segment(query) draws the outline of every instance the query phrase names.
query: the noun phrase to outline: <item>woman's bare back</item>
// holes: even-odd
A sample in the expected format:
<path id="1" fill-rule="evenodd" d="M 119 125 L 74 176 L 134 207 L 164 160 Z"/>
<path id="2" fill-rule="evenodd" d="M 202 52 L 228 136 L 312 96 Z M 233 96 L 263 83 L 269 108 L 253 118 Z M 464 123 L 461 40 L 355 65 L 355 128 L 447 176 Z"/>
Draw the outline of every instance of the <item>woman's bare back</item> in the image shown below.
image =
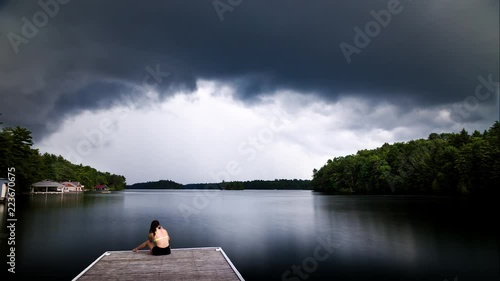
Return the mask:
<path id="1" fill-rule="evenodd" d="M 169 246 L 170 236 L 169 238 L 168 232 L 162 227 L 160 227 L 156 229 L 156 232 L 154 238 L 155 245 L 161 248 L 165 248 Z"/>

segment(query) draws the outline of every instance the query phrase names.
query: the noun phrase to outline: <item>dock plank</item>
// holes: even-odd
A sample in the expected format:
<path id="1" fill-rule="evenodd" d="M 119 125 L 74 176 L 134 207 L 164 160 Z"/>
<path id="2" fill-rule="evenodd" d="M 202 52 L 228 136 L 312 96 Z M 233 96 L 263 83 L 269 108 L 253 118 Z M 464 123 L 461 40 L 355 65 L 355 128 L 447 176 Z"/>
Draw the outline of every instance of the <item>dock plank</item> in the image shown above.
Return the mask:
<path id="1" fill-rule="evenodd" d="M 243 280 L 242 277 L 221 248 L 211 247 L 207 248 L 172 249 L 170 255 L 162 256 L 156 256 L 148 255 L 149 251 L 140 251 L 135 253 L 131 251 L 108 251 L 72 281 L 85 281 L 118 280 L 122 281 L 147 279 L 164 280 L 222 280 L 226 281 Z"/>

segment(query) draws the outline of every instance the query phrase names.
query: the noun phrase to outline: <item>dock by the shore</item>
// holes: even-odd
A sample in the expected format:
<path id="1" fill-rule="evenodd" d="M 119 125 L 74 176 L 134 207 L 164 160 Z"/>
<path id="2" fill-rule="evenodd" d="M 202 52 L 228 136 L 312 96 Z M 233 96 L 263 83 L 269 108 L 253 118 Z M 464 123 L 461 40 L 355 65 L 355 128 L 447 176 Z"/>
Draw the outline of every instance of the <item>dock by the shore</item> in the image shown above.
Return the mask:
<path id="1" fill-rule="evenodd" d="M 72 281 L 85 281 L 118 280 L 122 281 L 135 280 L 225 280 L 235 281 L 244 279 L 222 249 L 218 247 L 209 247 L 205 248 L 190 248 L 172 249 L 170 255 L 160 256 L 153 256 L 148 254 L 149 250 L 136 252 L 128 251 L 110 251 L 106 252 L 98 258 L 77 276 Z"/>

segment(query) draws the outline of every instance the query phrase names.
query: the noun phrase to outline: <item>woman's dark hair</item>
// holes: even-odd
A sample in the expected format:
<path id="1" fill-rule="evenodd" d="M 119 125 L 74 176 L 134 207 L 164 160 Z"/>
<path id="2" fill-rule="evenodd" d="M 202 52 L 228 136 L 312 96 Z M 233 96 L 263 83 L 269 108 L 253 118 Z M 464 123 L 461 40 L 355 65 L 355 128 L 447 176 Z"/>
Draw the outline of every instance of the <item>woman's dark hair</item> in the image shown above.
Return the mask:
<path id="1" fill-rule="evenodd" d="M 149 233 L 152 233 L 154 237 L 157 228 L 160 224 L 158 220 L 153 220 L 151 224 Z"/>

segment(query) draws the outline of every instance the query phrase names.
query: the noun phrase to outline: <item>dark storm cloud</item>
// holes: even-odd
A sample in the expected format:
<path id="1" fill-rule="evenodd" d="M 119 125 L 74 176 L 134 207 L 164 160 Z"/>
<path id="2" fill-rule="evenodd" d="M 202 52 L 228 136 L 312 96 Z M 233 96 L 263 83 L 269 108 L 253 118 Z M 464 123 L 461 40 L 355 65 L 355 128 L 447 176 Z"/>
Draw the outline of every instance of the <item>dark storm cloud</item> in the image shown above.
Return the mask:
<path id="1" fill-rule="evenodd" d="M 413 106 L 433 106 L 460 102 L 473 93 L 479 75 L 491 75 L 498 81 L 498 1 L 400 1 L 397 14 L 392 14 L 390 22 L 374 36 L 366 47 L 356 45 L 354 27 L 365 30 L 367 23 L 374 20 L 371 11 L 389 10 L 388 3 L 395 4 L 394 0 L 372 1 L 231 1 L 240 4 L 223 13 L 223 22 L 211 1 L 133 1 L 61 0 L 56 14 L 25 44 L 20 44 L 16 55 L 8 35 L 14 33 L 22 37 L 23 16 L 33 22 L 33 15 L 42 9 L 35 1 L 0 1 L 1 33 L 3 40 L 0 46 L 0 85 L 3 121 L 30 126 L 36 136 L 44 136 L 69 114 L 85 109 L 106 108 L 127 95 L 132 95 L 148 73 L 145 68 L 159 66 L 162 71 L 172 74 L 156 86 L 162 95 L 168 95 L 179 89 L 194 89 L 196 79 L 213 79 L 234 84 L 242 101 L 255 101 L 255 97 L 283 89 L 291 89 L 333 101 L 341 96 L 354 95 L 371 100 L 387 100 L 407 108 Z M 343 42 L 358 48 L 358 52 L 351 55 L 349 64 L 339 45 Z"/>

